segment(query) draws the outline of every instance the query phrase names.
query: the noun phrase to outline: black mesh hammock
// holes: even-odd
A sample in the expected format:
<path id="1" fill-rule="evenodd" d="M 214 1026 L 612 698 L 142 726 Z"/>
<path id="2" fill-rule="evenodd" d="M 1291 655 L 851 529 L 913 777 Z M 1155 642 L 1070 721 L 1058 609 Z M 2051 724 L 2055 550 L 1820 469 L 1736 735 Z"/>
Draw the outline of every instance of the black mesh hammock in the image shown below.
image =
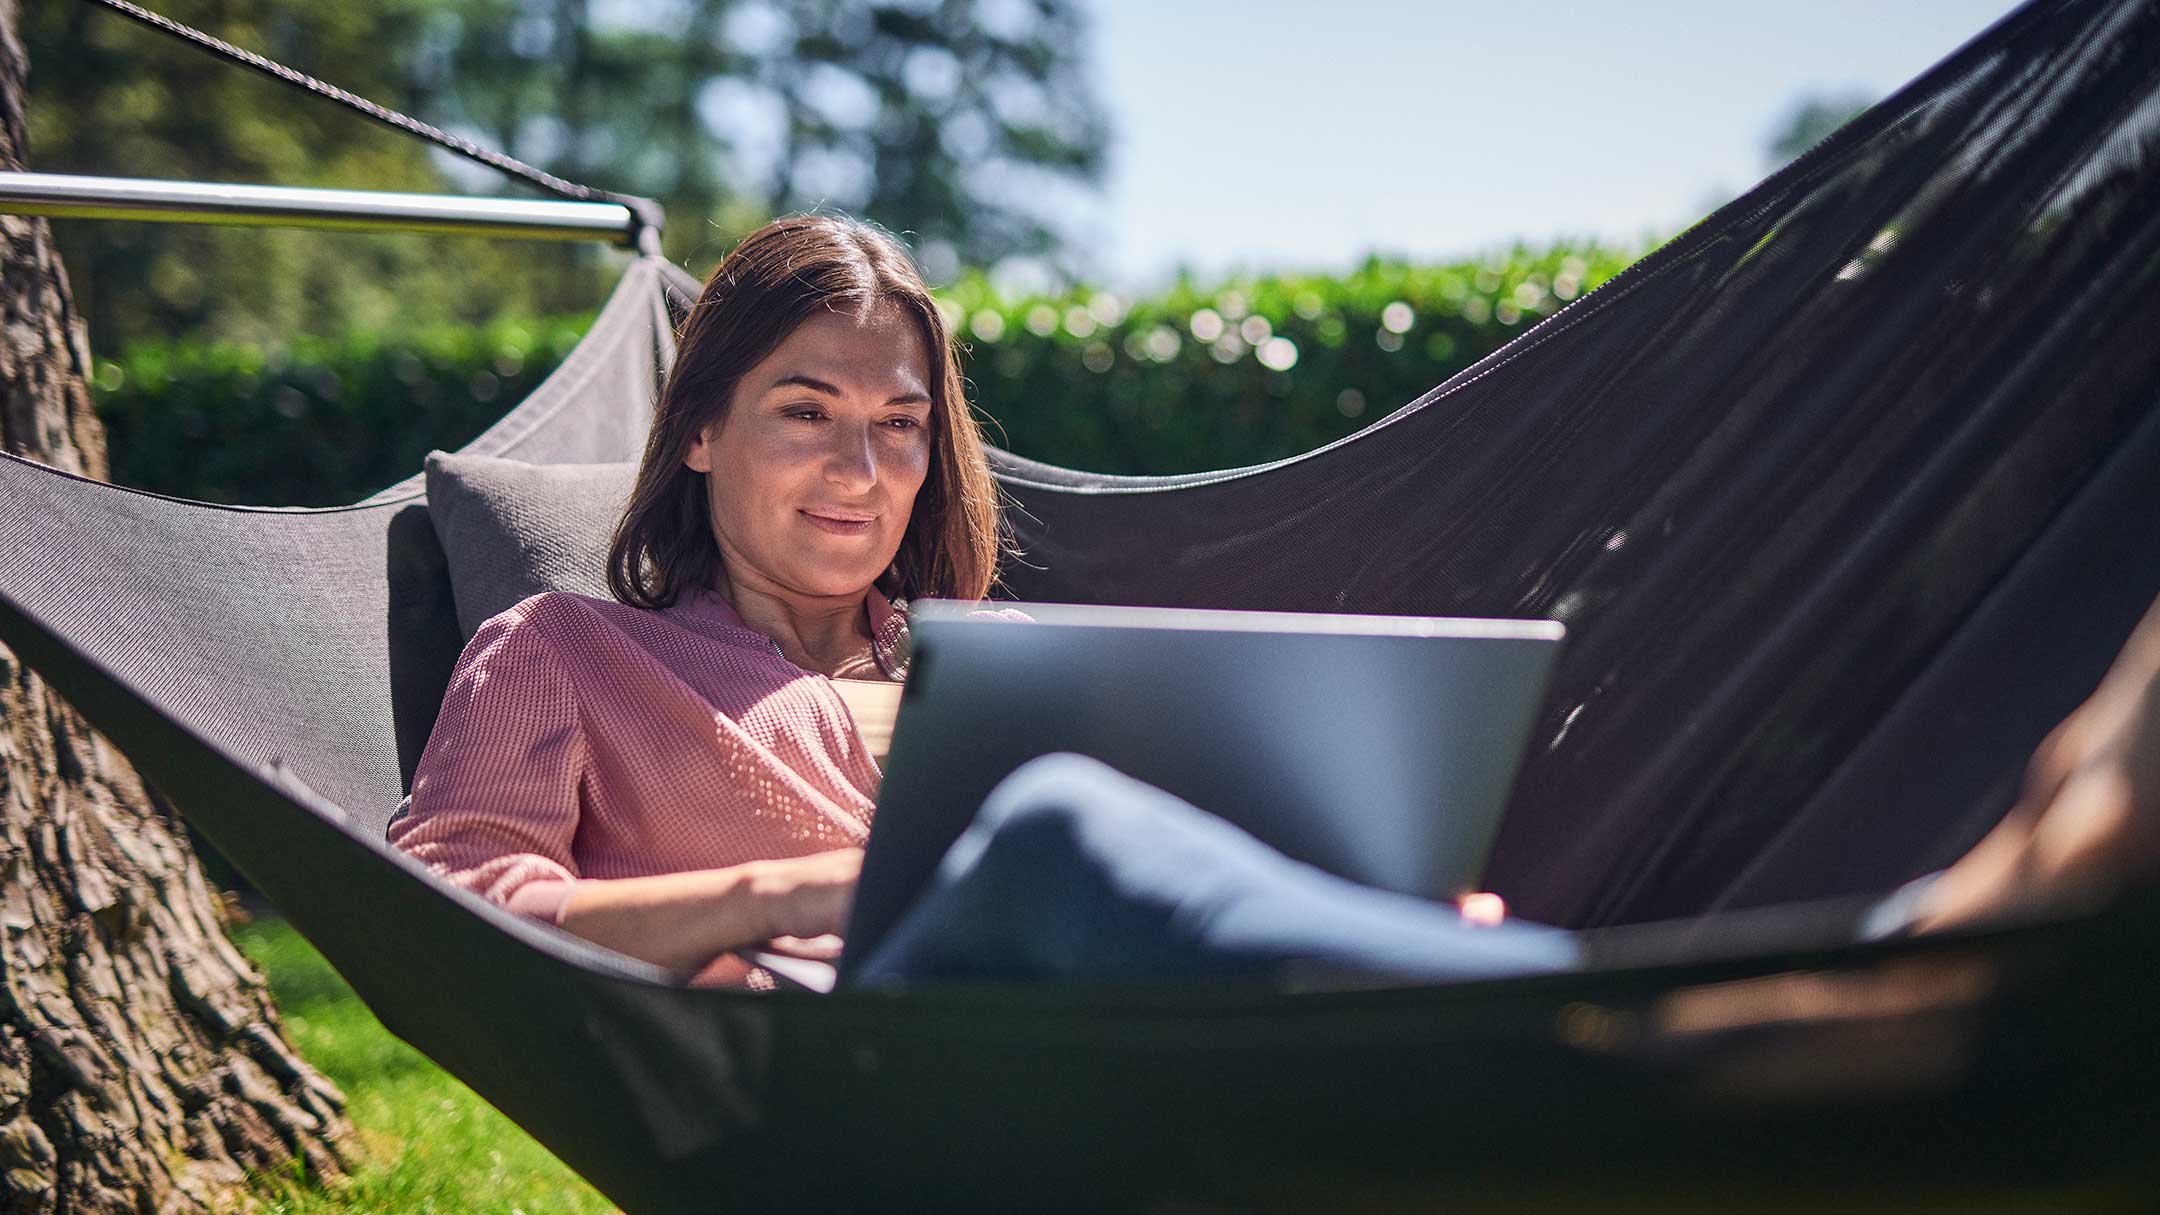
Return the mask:
<path id="1" fill-rule="evenodd" d="M 87 713 L 334 963 L 391 1029 L 452 1070 L 631 1211 L 695 1211 L 736 1200 L 946 1205 L 1027 1195 L 1110 1202 L 1430 1204 L 1439 1188 L 1588 1194 L 1614 1184 L 1711 1194 L 1769 1176 L 1817 1187 L 2116 1179 L 2150 1185 L 2157 1063 L 2143 1028 L 2160 915 L 2144 901 L 2002 932 L 1855 947 L 1814 908 L 1738 910 L 1884 888 L 1960 853 L 2002 812 L 2025 754 L 2094 684 L 2160 579 L 2160 2 L 2035 0 L 1808 155 L 1477 366 L 1345 442 L 1268 466 L 1173 478 L 1107 478 L 999 456 L 1026 559 L 1010 580 L 1021 598 L 1229 607 L 1563 618 L 1573 634 L 1487 880 L 1528 917 L 1595 929 L 1600 966 L 1569 977 L 1363 992 L 1034 988 L 759 996 L 675 987 L 658 971 L 513 918 L 430 879 L 380 838 L 462 641 L 419 478 L 342 509 L 236 509 L 172 500 L 0 460 L 0 636 Z M 651 258 L 633 263 L 585 341 L 541 388 L 465 450 L 549 463 L 634 458 L 670 347 L 669 296 L 695 284 Z M 1773 996 L 1800 982 L 1811 1017 Z M 1717 910 L 1688 929 L 1638 925 Z"/>

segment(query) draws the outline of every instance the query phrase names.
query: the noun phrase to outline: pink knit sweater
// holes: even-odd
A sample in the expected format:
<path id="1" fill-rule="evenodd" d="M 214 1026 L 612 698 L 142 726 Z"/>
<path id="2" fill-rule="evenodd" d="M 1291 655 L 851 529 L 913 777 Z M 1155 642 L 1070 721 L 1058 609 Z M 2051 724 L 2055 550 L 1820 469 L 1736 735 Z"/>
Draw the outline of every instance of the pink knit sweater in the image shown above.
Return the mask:
<path id="1" fill-rule="evenodd" d="M 531 597 L 483 624 L 464 649 L 415 774 L 409 809 L 389 828 L 389 839 L 448 880 L 521 914 L 556 923 L 576 881 L 652 875 L 807 854 L 865 843 L 881 774 L 831 683 L 790 663 L 772 640 L 748 627 L 721 594 L 702 590 L 659 612 L 557 591 Z M 874 589 L 866 600 L 876 647 L 888 666 L 902 659 L 906 620 Z M 725 957 L 697 977 L 700 982 L 754 981 L 746 966 Z"/>

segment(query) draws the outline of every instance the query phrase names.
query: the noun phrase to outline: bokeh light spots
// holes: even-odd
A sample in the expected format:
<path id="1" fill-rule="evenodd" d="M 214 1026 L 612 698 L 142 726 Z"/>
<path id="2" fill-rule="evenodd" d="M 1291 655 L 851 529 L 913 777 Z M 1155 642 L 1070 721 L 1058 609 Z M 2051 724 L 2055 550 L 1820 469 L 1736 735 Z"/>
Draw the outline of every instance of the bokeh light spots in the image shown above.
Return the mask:
<path id="1" fill-rule="evenodd" d="M 1299 353 L 1297 347 L 1290 339 L 1282 337 L 1272 337 L 1256 346 L 1256 358 L 1265 367 L 1272 371 L 1286 372 L 1296 365 Z"/>

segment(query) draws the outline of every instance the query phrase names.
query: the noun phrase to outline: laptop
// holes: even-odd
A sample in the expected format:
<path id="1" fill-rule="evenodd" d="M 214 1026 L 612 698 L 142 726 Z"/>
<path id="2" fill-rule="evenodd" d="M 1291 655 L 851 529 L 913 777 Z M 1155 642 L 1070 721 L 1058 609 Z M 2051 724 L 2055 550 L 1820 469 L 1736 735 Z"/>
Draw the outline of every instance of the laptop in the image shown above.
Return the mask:
<path id="1" fill-rule="evenodd" d="M 925 886 L 948 849 L 998 782 L 1029 759 L 1062 750 L 1091 756 L 1218 815 L 1293 858 L 1361 883 L 1440 900 L 1476 888 L 1564 633 L 1556 622 L 1017 604 L 1030 622 L 985 616 L 979 604 L 919 600 L 911 609 L 912 659 L 837 977 L 844 982 L 853 962 L 868 957 Z M 753 958 L 803 986 L 829 988 L 834 979 L 821 965 L 759 953 Z"/>

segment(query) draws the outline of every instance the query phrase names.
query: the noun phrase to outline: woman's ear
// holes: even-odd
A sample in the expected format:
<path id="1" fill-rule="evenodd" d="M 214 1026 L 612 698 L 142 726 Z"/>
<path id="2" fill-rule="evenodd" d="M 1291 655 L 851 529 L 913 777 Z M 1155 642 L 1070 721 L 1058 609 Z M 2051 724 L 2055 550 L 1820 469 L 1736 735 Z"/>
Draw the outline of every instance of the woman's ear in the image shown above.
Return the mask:
<path id="1" fill-rule="evenodd" d="M 693 471 L 708 474 L 712 471 L 712 456 L 710 440 L 711 426 L 699 428 L 693 437 L 692 441 L 683 458 L 684 465 Z"/>

